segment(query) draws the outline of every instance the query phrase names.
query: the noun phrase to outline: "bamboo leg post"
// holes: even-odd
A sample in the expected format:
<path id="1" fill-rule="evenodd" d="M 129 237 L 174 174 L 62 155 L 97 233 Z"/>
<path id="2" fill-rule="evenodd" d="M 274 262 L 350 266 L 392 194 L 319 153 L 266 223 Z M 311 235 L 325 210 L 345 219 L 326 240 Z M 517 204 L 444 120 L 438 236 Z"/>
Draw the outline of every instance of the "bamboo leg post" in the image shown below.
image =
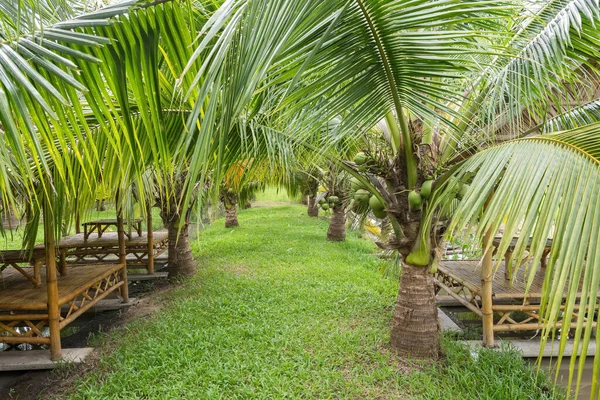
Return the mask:
<path id="1" fill-rule="evenodd" d="M 127 274 L 126 257 L 126 253 L 124 236 L 125 236 L 124 232 L 122 214 L 120 211 L 117 220 L 118 233 L 119 249 L 119 263 L 124 266 L 121 270 L 121 279 L 124 283 L 120 288 L 121 296 L 124 303 L 129 303 L 128 279 Z"/>
<path id="2" fill-rule="evenodd" d="M 151 206 L 147 206 L 147 255 L 148 253 L 147 271 L 149 275 L 154 275 L 154 241 L 153 236 L 152 215 L 152 211 Z"/>
<path id="3" fill-rule="evenodd" d="M 510 280 L 512 277 L 511 265 L 512 259 L 512 251 L 508 250 L 505 254 L 505 263 L 504 267 L 505 277 L 506 280 Z"/>
<path id="4" fill-rule="evenodd" d="M 492 250 L 491 248 L 486 251 L 483 258 L 481 272 L 482 294 L 482 305 L 483 343 L 484 347 L 495 347 L 493 324 L 494 326 L 493 315 L 493 290 L 492 286 L 493 274 L 493 267 Z M 485 250 L 492 239 L 492 233 L 490 229 L 484 236 L 483 243 L 483 247 Z"/>
<path id="5" fill-rule="evenodd" d="M 58 292 L 55 243 L 54 226 L 49 204 L 44 204 L 44 237 L 46 256 L 46 271 L 47 293 L 48 316 L 50 336 L 50 356 L 53 361 L 58 360 L 62 358 L 62 353 L 60 335 L 60 308 L 58 302 Z M 46 202 L 50 200 L 46 199 Z"/>
<path id="6" fill-rule="evenodd" d="M 40 287 L 41 285 L 41 276 L 42 260 L 38 259 L 36 259 L 34 263 L 34 277 L 37 282 L 38 282 L 37 287 Z"/>
<path id="7" fill-rule="evenodd" d="M 551 249 L 550 247 L 546 247 L 542 254 L 541 263 L 541 268 L 546 268 L 547 263 L 547 259 Z"/>
<path id="8" fill-rule="evenodd" d="M 66 276 L 67 274 L 66 252 L 66 250 L 61 249 L 60 252 L 60 267 L 59 265 L 60 270 L 59 271 L 61 276 Z"/>

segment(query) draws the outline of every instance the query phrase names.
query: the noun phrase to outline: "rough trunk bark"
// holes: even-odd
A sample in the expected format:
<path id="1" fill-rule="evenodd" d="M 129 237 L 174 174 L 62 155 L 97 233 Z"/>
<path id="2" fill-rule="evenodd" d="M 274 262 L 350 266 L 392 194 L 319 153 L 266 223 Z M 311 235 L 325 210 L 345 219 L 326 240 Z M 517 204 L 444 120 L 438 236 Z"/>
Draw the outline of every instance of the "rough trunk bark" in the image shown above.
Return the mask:
<path id="1" fill-rule="evenodd" d="M 226 207 L 226 210 L 225 227 L 228 228 L 240 226 L 239 225 L 237 217 L 236 207 L 237 206 L 233 205 L 229 207 Z"/>
<path id="2" fill-rule="evenodd" d="M 169 246 L 168 253 L 168 269 L 170 278 L 177 277 L 190 276 L 196 273 L 196 264 L 190 247 L 189 238 L 189 224 L 185 224 L 181 231 L 178 230 L 178 221 L 166 223 L 168 231 Z"/>
<path id="3" fill-rule="evenodd" d="M 316 196 L 311 196 L 309 197 L 308 206 L 308 216 L 313 217 L 318 217 L 318 212 L 319 208 L 317 203 L 316 205 Z"/>
<path id="4" fill-rule="evenodd" d="M 432 276 L 428 271 L 428 267 L 423 267 L 404 264 L 400 281 L 400 287 L 391 329 L 391 343 L 401 356 L 422 359 L 438 359 L 440 351 L 440 329 L 437 314 L 437 309 Z"/>
<path id="5" fill-rule="evenodd" d="M 334 206 L 333 213 L 327 234 L 327 239 L 331 241 L 344 241 L 346 237 L 346 214 L 344 208 L 340 206 Z"/>

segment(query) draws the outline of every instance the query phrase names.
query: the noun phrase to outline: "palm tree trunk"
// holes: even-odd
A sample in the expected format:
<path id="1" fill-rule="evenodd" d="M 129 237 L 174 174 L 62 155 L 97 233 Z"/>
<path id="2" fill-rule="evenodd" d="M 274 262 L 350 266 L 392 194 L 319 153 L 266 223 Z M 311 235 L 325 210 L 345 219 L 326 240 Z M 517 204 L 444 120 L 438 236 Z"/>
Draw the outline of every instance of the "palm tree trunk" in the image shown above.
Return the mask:
<path id="1" fill-rule="evenodd" d="M 317 203 L 316 205 L 316 196 L 309 196 L 308 207 L 308 216 L 313 217 L 318 217 L 318 210 L 319 208 Z"/>
<path id="2" fill-rule="evenodd" d="M 333 213 L 327 234 L 327 239 L 331 241 L 344 241 L 346 237 L 346 214 L 343 206 L 334 206 Z"/>
<path id="3" fill-rule="evenodd" d="M 440 329 L 437 314 L 437 308 L 434 290 L 433 276 L 429 272 L 427 267 L 404 264 L 400 281 L 400 287 L 391 330 L 391 345 L 403 356 L 421 359 L 438 359 L 440 350 Z"/>
<path id="4" fill-rule="evenodd" d="M 225 227 L 228 228 L 240 226 L 237 218 L 237 213 L 235 204 L 227 208 L 226 206 L 226 208 Z"/>
<path id="5" fill-rule="evenodd" d="M 175 206 L 175 199 L 172 200 L 169 206 L 166 202 L 161 203 L 161 217 L 163 224 L 168 230 L 168 270 L 170 278 L 193 275 L 196 271 L 196 263 L 192 253 L 189 241 L 189 220 L 185 216 L 181 216 Z M 179 228 L 181 224 L 181 218 L 186 218 L 186 220 L 181 230 Z"/>
<path id="6" fill-rule="evenodd" d="M 195 274 L 196 270 L 196 263 L 192 253 L 189 241 L 189 224 L 185 224 L 179 232 L 179 220 L 165 224 L 168 230 L 169 247 L 168 252 L 168 270 L 170 278 L 175 277 L 190 276 Z"/>
<path id="7" fill-rule="evenodd" d="M 303 194 L 301 199 L 301 203 L 304 205 L 308 205 L 309 201 L 309 196 L 310 198 L 309 194 Z"/>

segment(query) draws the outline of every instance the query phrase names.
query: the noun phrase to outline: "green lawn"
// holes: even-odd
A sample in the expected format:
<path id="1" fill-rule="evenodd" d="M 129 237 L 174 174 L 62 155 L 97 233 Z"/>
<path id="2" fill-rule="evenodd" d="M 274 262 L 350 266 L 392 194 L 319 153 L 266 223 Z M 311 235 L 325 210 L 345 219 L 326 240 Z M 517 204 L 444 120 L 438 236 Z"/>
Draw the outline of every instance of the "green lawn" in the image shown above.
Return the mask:
<path id="1" fill-rule="evenodd" d="M 545 376 L 539 376 L 514 353 L 480 352 L 475 358 L 466 350 L 448 339 L 444 339 L 447 356 L 441 363 L 408 367 L 400 362 L 389 348 L 389 325 L 397 289 L 396 281 L 384 278 L 378 272 L 383 262 L 372 256 L 375 246 L 351 233 L 346 243 L 330 243 L 325 240 L 327 225 L 325 220 L 307 217 L 303 206 L 290 205 L 271 208 L 254 208 L 240 213 L 240 228 L 225 231 L 222 218 L 201 233 L 194 250 L 199 262 L 199 273 L 179 288 L 157 300 L 165 306 L 154 318 L 137 322 L 106 337 L 101 336 L 92 343 L 101 347 L 101 361 L 95 372 L 77 381 L 70 397 L 74 399 L 376 399 L 401 398 L 428 399 L 531 399 L 551 398 Z"/>

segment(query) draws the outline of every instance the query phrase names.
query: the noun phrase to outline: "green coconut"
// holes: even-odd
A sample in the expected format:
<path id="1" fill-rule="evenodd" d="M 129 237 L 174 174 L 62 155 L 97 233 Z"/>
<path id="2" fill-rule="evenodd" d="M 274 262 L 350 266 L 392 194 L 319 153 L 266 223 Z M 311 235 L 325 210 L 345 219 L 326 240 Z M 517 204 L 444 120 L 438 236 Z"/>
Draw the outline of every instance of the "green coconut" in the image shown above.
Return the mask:
<path id="1" fill-rule="evenodd" d="M 363 183 L 358 179 L 356 177 L 352 177 L 350 180 L 351 190 L 355 192 L 361 189 L 365 189 L 365 187 Z"/>
<path id="2" fill-rule="evenodd" d="M 354 161 L 358 166 L 362 165 L 366 163 L 368 159 L 366 154 L 364 152 L 361 152 L 357 153 L 354 159 Z"/>
<path id="3" fill-rule="evenodd" d="M 318 203 L 320 205 L 324 204 L 326 203 L 326 199 L 324 197 L 320 199 Z"/>
<path id="4" fill-rule="evenodd" d="M 433 180 L 427 180 L 422 184 L 420 192 L 420 196 L 424 199 L 428 199 L 430 198 L 433 184 Z"/>
<path id="5" fill-rule="evenodd" d="M 421 209 L 422 203 L 422 199 L 421 195 L 417 192 L 415 191 L 411 191 L 408 196 L 408 200 L 409 204 L 411 210 L 417 210 Z"/>
<path id="6" fill-rule="evenodd" d="M 358 203 L 365 206 L 368 205 L 371 195 L 369 191 L 362 189 L 360 189 L 355 192 L 354 197 L 357 203 Z"/>
<path id="7" fill-rule="evenodd" d="M 329 210 L 330 207 L 328 203 L 325 203 L 321 205 L 322 210 L 326 211 Z"/>
<path id="8" fill-rule="evenodd" d="M 328 202 L 331 204 L 335 204 L 338 203 L 339 199 L 337 196 L 331 196 L 328 198 Z"/>
<path id="9" fill-rule="evenodd" d="M 385 209 L 385 205 L 374 195 L 370 197 L 369 201 L 369 205 L 371 209 L 375 212 L 376 211 L 382 211 Z"/>
<path id="10" fill-rule="evenodd" d="M 376 210 L 372 209 L 373 214 L 378 218 L 383 219 L 387 217 L 387 212 L 384 210 Z"/>

